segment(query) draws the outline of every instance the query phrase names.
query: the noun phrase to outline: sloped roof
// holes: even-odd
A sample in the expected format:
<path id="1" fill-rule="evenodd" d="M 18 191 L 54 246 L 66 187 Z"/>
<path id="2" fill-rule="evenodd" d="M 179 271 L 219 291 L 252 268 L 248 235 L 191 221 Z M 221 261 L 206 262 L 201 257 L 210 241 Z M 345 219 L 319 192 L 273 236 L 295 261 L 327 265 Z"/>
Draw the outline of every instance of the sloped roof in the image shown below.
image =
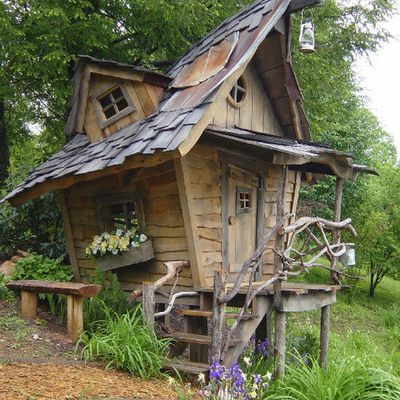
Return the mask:
<path id="1" fill-rule="evenodd" d="M 206 52 L 212 52 L 214 47 L 233 34 L 238 35 L 238 39 L 228 58 L 224 60 L 222 67 L 212 76 L 197 85 L 184 88 L 173 88 L 173 83 L 155 114 L 130 126 L 95 144 L 90 144 L 87 138 L 80 135 L 75 138 L 43 165 L 33 171 L 26 181 L 15 189 L 2 201 L 10 200 L 24 192 L 44 183 L 61 177 L 76 176 L 123 164 L 128 157 L 140 154 L 153 154 L 159 151 L 166 152 L 176 150 L 189 138 L 195 125 L 201 121 L 210 105 L 215 99 L 223 83 L 237 71 L 243 69 L 251 59 L 258 47 L 285 12 L 291 0 L 257 0 L 241 12 L 223 22 L 219 27 L 209 34 L 183 56 L 169 72 L 170 77 L 176 80 L 182 71 L 196 67 L 196 59 Z M 57 189 L 56 184 L 51 190 Z M 198 135 L 193 142 L 197 141 Z M 210 122 L 206 121 L 205 126 Z"/>

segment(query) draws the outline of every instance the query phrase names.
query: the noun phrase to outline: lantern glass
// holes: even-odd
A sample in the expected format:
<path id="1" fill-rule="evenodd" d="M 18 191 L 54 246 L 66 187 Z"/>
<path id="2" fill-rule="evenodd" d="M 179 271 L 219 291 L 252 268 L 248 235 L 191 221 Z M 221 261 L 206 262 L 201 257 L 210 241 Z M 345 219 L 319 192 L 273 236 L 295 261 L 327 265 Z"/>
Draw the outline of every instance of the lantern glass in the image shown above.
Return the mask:
<path id="1" fill-rule="evenodd" d="M 301 24 L 300 35 L 299 42 L 300 40 L 300 51 L 303 53 L 311 53 L 315 51 L 315 43 L 314 26 L 312 22 L 313 21 L 307 21 Z"/>

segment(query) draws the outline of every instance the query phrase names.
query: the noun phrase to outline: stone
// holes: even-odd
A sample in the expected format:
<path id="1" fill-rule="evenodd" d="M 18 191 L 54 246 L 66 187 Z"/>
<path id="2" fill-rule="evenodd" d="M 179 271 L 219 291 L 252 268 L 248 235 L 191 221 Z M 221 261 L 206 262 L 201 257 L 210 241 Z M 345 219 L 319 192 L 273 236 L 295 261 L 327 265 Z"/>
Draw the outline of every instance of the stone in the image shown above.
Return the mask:
<path id="1" fill-rule="evenodd" d="M 18 256 L 22 257 L 23 258 L 27 258 L 31 256 L 31 253 L 21 250 L 17 250 L 16 252 Z"/>
<path id="2" fill-rule="evenodd" d="M 7 277 L 11 275 L 14 270 L 15 266 L 15 263 L 9 260 L 0 265 L 0 273 Z"/>
<path id="3" fill-rule="evenodd" d="M 14 262 L 12 263 L 16 263 L 23 257 L 17 256 L 19 255 L 14 255 L 11 259 L 10 261 Z"/>

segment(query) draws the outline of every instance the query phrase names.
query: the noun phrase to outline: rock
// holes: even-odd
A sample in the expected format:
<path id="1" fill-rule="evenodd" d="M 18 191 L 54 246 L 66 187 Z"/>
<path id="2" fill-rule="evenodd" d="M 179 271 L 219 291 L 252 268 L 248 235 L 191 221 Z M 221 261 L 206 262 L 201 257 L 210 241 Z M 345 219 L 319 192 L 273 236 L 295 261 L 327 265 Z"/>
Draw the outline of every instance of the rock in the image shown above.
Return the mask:
<path id="1" fill-rule="evenodd" d="M 14 270 L 15 266 L 15 263 L 11 261 L 7 261 L 0 265 L 0 273 L 5 274 L 3 275 L 7 277 L 10 276 Z"/>
<path id="2" fill-rule="evenodd" d="M 12 263 L 17 263 L 19 259 L 23 258 L 17 255 L 16 255 L 12 257 L 10 261 L 14 262 Z"/>
<path id="3" fill-rule="evenodd" d="M 31 256 L 31 253 L 21 250 L 17 250 L 16 252 L 18 256 L 22 257 L 23 258 L 27 258 Z"/>

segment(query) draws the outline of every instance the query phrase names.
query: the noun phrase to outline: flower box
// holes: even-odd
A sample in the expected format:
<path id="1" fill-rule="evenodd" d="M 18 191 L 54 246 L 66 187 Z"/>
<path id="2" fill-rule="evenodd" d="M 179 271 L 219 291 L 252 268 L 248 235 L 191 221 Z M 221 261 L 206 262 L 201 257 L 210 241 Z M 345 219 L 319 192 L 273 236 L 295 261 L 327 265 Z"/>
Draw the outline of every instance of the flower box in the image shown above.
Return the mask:
<path id="1" fill-rule="evenodd" d="M 102 256 L 95 259 L 95 261 L 100 269 L 104 271 L 107 271 L 131 265 L 143 262 L 150 260 L 154 258 L 154 253 L 151 239 L 147 241 L 143 242 L 140 247 L 133 247 L 119 255 L 106 254 Z"/>

